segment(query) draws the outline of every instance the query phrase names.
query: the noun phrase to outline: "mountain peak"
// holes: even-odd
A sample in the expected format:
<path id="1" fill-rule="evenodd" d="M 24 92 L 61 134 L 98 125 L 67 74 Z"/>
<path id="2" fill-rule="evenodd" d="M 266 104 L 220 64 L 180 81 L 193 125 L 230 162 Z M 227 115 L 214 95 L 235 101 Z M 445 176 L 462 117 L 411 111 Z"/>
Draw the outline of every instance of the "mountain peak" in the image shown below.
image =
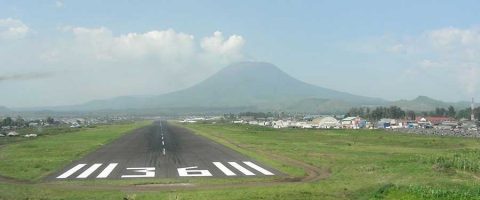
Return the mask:
<path id="1" fill-rule="evenodd" d="M 230 76 L 250 76 L 259 78 L 267 76 L 288 76 L 287 74 L 282 71 L 276 66 L 270 63 L 262 62 L 254 62 L 248 61 L 250 62 L 240 62 L 232 64 L 224 68 L 218 72 L 215 76 L 229 77 Z"/>
<path id="2" fill-rule="evenodd" d="M 420 95 L 421 96 L 416 97 L 418 98 L 413 99 L 413 101 L 422 102 L 428 102 L 426 101 L 430 102 L 434 102 L 432 101 L 437 102 L 439 101 L 434 99 L 433 99 L 429 97 Z"/>
<path id="3" fill-rule="evenodd" d="M 312 85 L 296 79 L 284 72 L 276 66 L 272 64 L 264 62 L 240 62 L 229 65 L 205 80 L 189 88 L 153 97 L 136 99 L 129 99 L 123 98 L 112 101 L 108 100 L 101 104 L 97 103 L 87 104 L 88 108 L 97 108 L 101 107 L 108 108 L 176 108 L 228 108 L 251 107 L 261 110 L 277 110 L 293 104 L 296 109 L 303 99 L 321 99 L 346 102 L 350 105 L 376 105 L 384 103 L 384 100 L 350 94 Z M 320 101 L 315 101 L 316 106 Z"/>

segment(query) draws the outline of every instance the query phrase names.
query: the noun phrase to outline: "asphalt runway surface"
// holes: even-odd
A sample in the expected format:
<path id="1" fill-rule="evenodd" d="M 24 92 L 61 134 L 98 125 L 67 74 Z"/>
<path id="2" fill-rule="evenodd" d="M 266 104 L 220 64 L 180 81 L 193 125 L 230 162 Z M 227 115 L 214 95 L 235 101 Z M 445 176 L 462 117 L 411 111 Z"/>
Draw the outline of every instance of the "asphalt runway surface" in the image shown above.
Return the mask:
<path id="1" fill-rule="evenodd" d="M 138 129 L 89 154 L 81 159 L 70 164 L 63 169 L 47 177 L 47 180 L 86 179 L 118 179 L 141 178 L 172 178 L 195 177 L 248 177 L 271 176 L 281 174 L 276 170 L 264 165 L 229 148 L 208 139 L 202 136 L 196 135 L 187 129 L 171 125 L 163 121 L 158 121 L 149 126 Z"/>

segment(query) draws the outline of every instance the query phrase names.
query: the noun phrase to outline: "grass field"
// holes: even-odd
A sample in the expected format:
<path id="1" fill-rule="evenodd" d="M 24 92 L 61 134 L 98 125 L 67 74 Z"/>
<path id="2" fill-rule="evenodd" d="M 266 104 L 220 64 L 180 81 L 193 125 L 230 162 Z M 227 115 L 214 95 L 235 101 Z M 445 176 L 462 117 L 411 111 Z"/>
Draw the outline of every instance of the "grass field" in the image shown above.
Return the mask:
<path id="1" fill-rule="evenodd" d="M 224 125 L 190 124 L 186 126 L 198 133 L 219 141 L 226 140 L 243 146 L 251 152 L 270 152 L 299 160 L 321 168 L 327 168 L 331 173 L 329 178 L 313 183 L 298 184 L 294 187 L 278 189 L 276 194 L 289 194 L 296 190 L 300 194 L 309 194 L 313 197 L 319 197 L 335 199 L 343 198 L 352 199 L 480 199 L 479 169 L 480 159 L 480 140 L 464 138 L 422 136 L 402 134 L 392 134 L 381 131 L 363 130 L 325 130 L 283 129 L 279 130 L 256 126 L 236 125 Z M 268 159 L 268 155 L 256 155 L 262 159 Z M 287 171 L 297 171 L 286 166 Z"/>
<path id="2" fill-rule="evenodd" d="M 183 126 L 270 165 L 293 176 L 302 176 L 306 172 L 302 169 L 272 158 L 272 155 L 278 155 L 307 163 L 329 172 L 329 176 L 321 180 L 305 183 L 300 182 L 284 183 L 274 185 L 242 186 L 225 189 L 217 188 L 190 190 L 152 191 L 147 192 L 127 190 L 121 190 L 117 188 L 87 187 L 75 188 L 79 185 L 91 185 L 96 186 L 143 184 L 151 182 L 147 180 L 137 181 L 97 181 L 38 184 L 29 185 L 0 183 L 0 199 L 176 199 L 391 199 L 480 199 L 479 171 L 480 155 L 480 140 L 468 138 L 434 137 L 385 133 L 381 131 L 361 130 L 333 130 L 273 129 L 255 126 L 223 124 L 188 124 Z M 0 150 L 0 174 L 23 179 L 38 179 L 54 167 L 38 170 L 27 167 L 23 169 L 25 174 L 20 174 L 7 163 L 19 160 L 16 166 L 26 165 L 33 166 L 25 160 L 32 159 L 36 164 L 46 162 L 47 166 L 58 166 L 68 163 L 70 159 L 80 156 L 101 143 L 105 143 L 125 130 L 133 128 L 130 124 L 122 127 L 103 127 L 81 132 L 56 135 L 46 141 L 37 140 L 11 144 Z M 221 184 L 230 180 L 198 179 L 186 181 L 198 184 L 216 183 Z M 89 143 L 89 148 L 82 149 L 79 145 L 72 148 L 75 144 L 59 145 L 65 139 Z M 101 137 L 98 143 L 90 141 L 106 130 L 111 130 L 112 137 Z M 35 151 L 47 151 L 45 150 L 58 152 L 35 160 L 32 155 L 43 156 Z M 152 180 L 151 183 L 177 182 L 176 180 Z M 66 155 L 56 155 L 64 150 Z M 242 179 L 232 181 L 242 182 Z"/>
<path id="3" fill-rule="evenodd" d="M 9 177 L 21 180 L 35 181 L 52 172 L 59 169 L 70 162 L 83 156 L 102 145 L 107 143 L 129 131 L 139 127 L 144 126 L 150 122 L 142 122 L 140 123 L 133 123 L 101 126 L 94 128 L 87 128 L 77 131 L 66 131 L 62 134 L 56 129 L 54 134 L 46 134 L 41 137 L 29 139 L 28 141 L 18 142 L 5 146 L 0 149 L 0 176 Z"/>

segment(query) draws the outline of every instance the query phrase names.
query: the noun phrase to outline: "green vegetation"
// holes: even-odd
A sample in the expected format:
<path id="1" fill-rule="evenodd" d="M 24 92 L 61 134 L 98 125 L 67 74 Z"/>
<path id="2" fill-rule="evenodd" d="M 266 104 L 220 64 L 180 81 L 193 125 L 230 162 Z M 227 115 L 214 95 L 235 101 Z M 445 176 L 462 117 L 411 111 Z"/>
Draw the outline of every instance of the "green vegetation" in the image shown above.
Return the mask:
<path id="1" fill-rule="evenodd" d="M 315 166 L 331 171 L 331 175 L 326 179 L 311 183 L 300 183 L 293 188 L 278 189 L 277 194 L 288 193 L 296 189 L 299 194 L 310 193 L 312 197 L 323 194 L 322 198 L 343 199 L 455 199 L 478 199 L 478 193 L 479 189 L 477 171 L 480 160 L 479 140 L 466 138 L 420 136 L 403 134 L 387 134 L 381 131 L 361 130 L 323 130 L 283 129 L 279 130 L 253 126 L 239 125 L 208 125 L 188 124 L 187 127 L 203 135 L 214 138 L 219 142 L 226 140 L 246 148 L 251 152 L 268 152 L 296 159 Z M 441 164 L 452 170 L 437 170 Z M 258 156 L 266 159 L 270 156 L 259 153 Z"/>
<path id="2" fill-rule="evenodd" d="M 32 140 L 37 139 L 39 138 L 43 136 L 50 135 L 50 136 L 60 134 L 75 132 L 79 131 L 84 129 L 75 128 L 71 128 L 67 126 L 54 126 L 50 127 L 33 127 L 23 128 L 15 131 L 20 134 L 20 136 L 12 137 L 0 137 L 0 145 L 3 145 L 16 142 L 27 140 Z M 30 138 L 21 137 L 27 134 L 36 134 L 40 137 Z"/>
<path id="3" fill-rule="evenodd" d="M 81 131 L 62 134 L 57 133 L 52 135 L 47 134 L 44 136 L 33 140 L 15 143 L 5 146 L 0 149 L 0 175 L 14 178 L 22 180 L 37 180 L 50 173 L 59 169 L 70 162 L 83 156 L 99 147 L 128 132 L 139 127 L 147 125 L 150 122 L 133 123 L 99 126 L 95 128 L 89 128 L 81 129 Z"/>
<path id="4" fill-rule="evenodd" d="M 181 179 L 100 180 L 76 181 L 45 183 L 39 183 L 32 185 L 0 184 L 0 199 L 82 199 L 207 199 L 211 200 L 220 199 L 480 199 L 479 171 L 480 155 L 480 140 L 467 138 L 422 136 L 402 134 L 392 134 L 381 131 L 363 130 L 318 130 L 296 129 L 274 129 L 256 126 L 224 124 L 183 124 L 185 127 L 274 167 L 291 176 L 304 176 L 308 171 L 285 162 L 277 156 L 297 160 L 318 168 L 328 175 L 322 179 L 309 182 L 279 182 L 275 179 Z M 208 186 L 202 189 L 190 190 L 175 190 L 157 191 L 157 189 L 136 189 L 140 184 L 187 183 Z M 82 134 L 87 139 L 71 138 L 95 146 L 90 139 L 100 136 L 93 133 L 100 129 L 109 130 L 127 130 L 130 125 L 120 125 L 124 127 L 101 127 L 75 133 L 51 136 L 62 142 L 65 136 Z M 1 157 L 6 151 L 24 152 L 38 140 L 11 144 L 0 150 Z M 40 177 L 44 173 L 28 172 L 30 176 L 16 175 L 17 178 Z M 70 151 L 71 147 L 67 148 L 56 146 L 57 152 Z M 70 155 L 70 158 L 82 155 L 87 151 L 77 151 L 78 155 Z M 68 159 L 53 156 L 54 159 L 58 159 L 68 163 Z M 6 172 L 3 168 L 4 160 L 0 166 L 0 173 Z M 41 159 L 52 159 L 50 155 Z M 229 188 L 230 183 L 238 184 Z M 17 153 L 20 158 L 25 154 Z M 39 152 L 36 156 L 43 156 Z"/>
<path id="5" fill-rule="evenodd" d="M 473 150 L 468 149 L 464 150 L 458 151 L 457 152 L 444 155 L 438 156 L 431 161 L 437 169 L 442 170 L 446 170 L 455 169 L 464 171 L 473 172 L 477 173 L 480 172 L 480 150 L 477 149 Z"/>

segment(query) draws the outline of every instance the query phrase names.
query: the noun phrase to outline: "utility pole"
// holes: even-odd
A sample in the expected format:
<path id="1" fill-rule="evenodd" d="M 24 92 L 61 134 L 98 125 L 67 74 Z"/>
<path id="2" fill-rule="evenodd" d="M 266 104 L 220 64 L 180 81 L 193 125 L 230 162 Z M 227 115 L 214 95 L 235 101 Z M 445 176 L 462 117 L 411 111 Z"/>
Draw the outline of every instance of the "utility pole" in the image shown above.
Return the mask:
<path id="1" fill-rule="evenodd" d="M 474 98 L 472 98 L 471 107 L 471 121 L 475 121 L 474 110 Z"/>

